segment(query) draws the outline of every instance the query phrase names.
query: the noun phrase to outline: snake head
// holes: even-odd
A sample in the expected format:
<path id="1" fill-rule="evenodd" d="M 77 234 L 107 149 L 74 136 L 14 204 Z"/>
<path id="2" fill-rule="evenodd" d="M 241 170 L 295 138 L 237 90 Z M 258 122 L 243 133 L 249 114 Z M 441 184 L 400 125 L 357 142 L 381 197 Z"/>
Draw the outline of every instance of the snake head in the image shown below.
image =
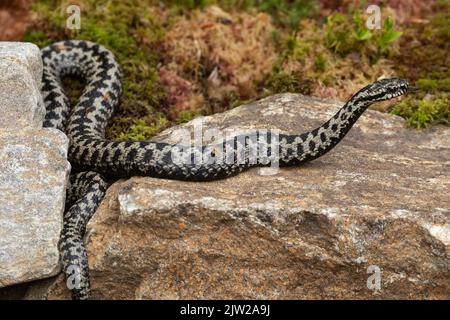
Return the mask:
<path id="1" fill-rule="evenodd" d="M 402 79 L 396 78 L 392 78 L 388 79 L 383 79 L 375 82 L 367 86 L 360 91 L 360 98 L 374 102 L 387 100 L 403 95 L 409 91 L 409 86 L 407 81 Z"/>

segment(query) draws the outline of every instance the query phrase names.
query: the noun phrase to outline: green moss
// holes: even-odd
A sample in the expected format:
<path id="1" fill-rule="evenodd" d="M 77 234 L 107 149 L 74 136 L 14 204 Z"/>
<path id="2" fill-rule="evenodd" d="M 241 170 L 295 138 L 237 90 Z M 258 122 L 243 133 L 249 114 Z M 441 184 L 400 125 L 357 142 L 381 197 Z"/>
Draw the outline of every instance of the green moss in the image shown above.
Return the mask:
<path id="1" fill-rule="evenodd" d="M 266 80 L 265 85 L 266 95 L 277 93 L 290 92 L 296 92 L 301 93 L 307 95 L 311 93 L 311 82 L 306 79 L 295 74 L 290 73 L 286 73 L 276 68 L 275 69 L 272 76 Z"/>
<path id="2" fill-rule="evenodd" d="M 217 5 L 226 10 L 245 10 L 249 8 L 255 8 L 260 11 L 265 12 L 271 15 L 274 21 L 278 26 L 295 31 L 298 27 L 299 21 L 304 18 L 317 12 L 318 8 L 316 2 L 313 0 L 267 0 L 263 1 L 257 0 L 190 0 L 176 1 L 170 0 L 165 2 L 173 7 L 174 12 L 181 13 L 197 8 L 203 8 L 209 5 Z"/>
<path id="3" fill-rule="evenodd" d="M 326 58 L 321 54 L 318 54 L 314 61 L 315 68 L 317 72 L 324 72 L 326 68 L 327 62 Z"/>
<path id="4" fill-rule="evenodd" d="M 437 91 L 450 91 L 450 78 L 445 78 L 447 79 L 419 79 L 416 83 L 419 88 L 425 91 L 432 91 L 430 92 Z"/>
<path id="5" fill-rule="evenodd" d="M 389 46 L 400 37 L 402 33 L 394 30 L 394 24 L 392 19 L 388 17 L 384 20 L 383 27 L 379 30 L 368 30 L 365 24 L 365 21 L 358 10 L 353 13 L 345 14 L 339 13 L 329 16 L 327 20 L 327 27 L 325 41 L 325 46 L 337 54 L 343 57 L 352 52 L 357 52 L 366 56 L 375 55 L 375 60 L 389 52 Z"/>
<path id="6" fill-rule="evenodd" d="M 413 81 L 424 79 L 441 80 L 450 78 L 450 42 L 450 0 L 440 1 L 440 6 L 437 10 L 436 14 L 428 18 L 431 22 L 427 24 L 414 24 L 405 32 L 405 36 L 400 41 L 401 50 L 393 58 L 396 68 L 401 76 Z"/>
<path id="7" fill-rule="evenodd" d="M 364 63 L 358 67 L 365 68 L 367 74 L 360 77 L 359 81 L 380 73 L 371 68 L 378 61 L 389 60 L 395 67 L 397 74 L 416 84 L 424 93 L 410 96 L 391 111 L 406 118 L 409 126 L 420 128 L 437 123 L 449 123 L 448 96 L 450 89 L 450 0 L 439 0 L 440 9 L 430 20 L 429 24 L 414 24 L 402 26 L 402 37 L 390 18 L 383 18 L 384 24 L 382 30 L 368 30 L 359 10 L 331 14 L 324 25 L 317 20 L 302 18 L 314 16 L 317 11 L 314 1 L 304 0 L 188 0 L 184 1 L 128 0 L 79 0 L 75 2 L 81 6 L 81 31 L 69 31 L 65 26 L 68 15 L 65 10 L 69 2 L 65 0 L 36 0 L 31 2 L 31 9 L 39 19 L 30 26 L 23 40 L 33 42 L 42 47 L 61 39 L 85 39 L 103 44 L 115 54 L 124 71 L 123 83 L 124 89 L 120 107 L 112 119 L 107 131 L 107 137 L 112 139 L 133 140 L 147 139 L 169 126 L 189 121 L 201 112 L 208 114 L 225 110 L 243 103 L 239 96 L 233 92 L 212 103 L 210 108 L 200 111 L 183 111 L 172 122 L 164 90 L 160 83 L 156 71 L 159 64 L 164 63 L 164 29 L 171 25 L 171 19 L 162 24 L 152 10 L 155 5 L 169 10 L 170 16 L 189 15 L 190 10 L 215 4 L 231 12 L 251 8 L 271 14 L 277 27 L 272 33 L 272 38 L 279 51 L 279 60 L 270 76 L 257 84 L 256 97 L 287 91 L 311 94 L 317 81 L 326 86 L 342 89 L 339 81 L 352 79 L 354 65 L 348 62 L 347 54 L 356 53 Z M 72 103 L 76 101 L 82 89 L 82 85 L 76 82 L 66 82 Z M 390 52 L 391 45 L 400 37 L 401 50 L 395 55 Z M 200 70 L 201 66 L 194 63 L 186 70 Z M 194 81 L 207 81 L 203 74 Z"/>
<path id="8" fill-rule="evenodd" d="M 203 8 L 209 5 L 218 5 L 226 10 L 236 10 L 238 9 L 243 10 L 248 8 L 253 7 L 258 5 L 258 0 L 186 0 L 180 1 L 170 0 L 166 0 L 165 3 L 172 7 L 176 11 L 180 12 L 187 11 L 198 8 Z"/>
<path id="9" fill-rule="evenodd" d="M 318 8 L 315 1 L 309 0 L 295 0 L 291 1 L 279 0 L 269 0 L 265 1 L 261 1 L 258 7 L 260 10 L 269 13 L 274 19 L 275 23 L 283 27 L 287 27 L 295 32 L 298 28 L 300 20 L 316 12 Z"/>
<path id="10" fill-rule="evenodd" d="M 167 127 L 168 122 L 165 117 L 161 117 L 156 120 L 153 125 L 149 125 L 146 121 L 142 119 L 136 120 L 134 124 L 125 132 L 121 132 L 118 136 L 117 140 L 124 140 L 122 141 L 131 140 L 139 141 L 142 140 L 147 140 L 155 135 Z"/>
<path id="11" fill-rule="evenodd" d="M 424 128 L 434 124 L 450 124 L 450 94 L 439 94 L 439 95 L 424 99 L 423 98 L 419 99 L 414 97 L 406 99 L 394 107 L 391 113 L 401 116 L 405 118 L 408 126 L 416 128 Z"/>
<path id="12" fill-rule="evenodd" d="M 166 3 L 172 6 L 175 6 L 181 9 L 185 9 L 190 10 L 197 8 L 201 8 L 206 6 L 212 2 L 213 1 L 205 0 L 185 0 L 179 1 L 167 0 Z"/>
<path id="13" fill-rule="evenodd" d="M 53 42 L 44 32 L 40 31 L 28 30 L 25 34 L 23 40 L 23 41 L 27 42 L 31 42 L 41 47 L 44 47 L 49 45 Z"/>
<path id="14" fill-rule="evenodd" d="M 192 111 L 188 111 L 184 110 L 185 111 L 181 111 L 178 115 L 178 117 L 176 121 L 177 124 L 180 124 L 188 122 L 195 118 L 198 114 Z"/>
<path id="15" fill-rule="evenodd" d="M 140 130 L 147 126 L 153 129 L 155 124 L 149 116 L 160 110 L 160 106 L 164 106 L 164 92 L 159 84 L 156 72 L 156 65 L 161 59 L 154 49 L 160 41 L 163 32 L 146 3 L 138 0 L 130 0 L 126 2 L 119 0 L 85 0 L 79 1 L 81 12 L 81 29 L 72 31 L 65 28 L 66 20 L 68 15 L 65 11 L 64 1 L 48 0 L 40 0 L 32 3 L 31 10 L 38 14 L 39 20 L 37 24 L 41 30 L 36 30 L 36 26 L 32 26 L 24 36 L 24 40 L 33 42 L 42 47 L 59 40 L 68 39 L 79 39 L 88 40 L 102 44 L 114 53 L 122 67 L 124 75 L 123 80 L 124 93 L 122 97 L 121 104 L 111 121 L 122 124 L 107 132 L 107 136 L 114 139 L 123 137 L 122 132 L 145 132 L 146 136 L 155 130 Z M 134 137 L 141 136 L 136 133 Z"/>
<path id="16" fill-rule="evenodd" d="M 422 93 L 409 97 L 394 108 L 392 112 L 405 118 L 409 127 L 422 128 L 435 124 L 450 124 L 450 58 L 449 54 L 450 50 L 450 0 L 441 0 L 436 14 L 429 17 L 430 23 L 425 25 L 413 25 L 407 30 L 405 39 L 401 41 L 401 51 L 393 59 L 399 75 L 407 79 L 420 89 Z"/>
<path id="17" fill-rule="evenodd" d="M 450 40 L 450 1 L 448 0 L 440 0 L 439 2 L 438 0 L 439 9 L 439 13 L 433 18 L 432 23 L 439 31 L 438 31 L 441 37 L 446 40 Z"/>

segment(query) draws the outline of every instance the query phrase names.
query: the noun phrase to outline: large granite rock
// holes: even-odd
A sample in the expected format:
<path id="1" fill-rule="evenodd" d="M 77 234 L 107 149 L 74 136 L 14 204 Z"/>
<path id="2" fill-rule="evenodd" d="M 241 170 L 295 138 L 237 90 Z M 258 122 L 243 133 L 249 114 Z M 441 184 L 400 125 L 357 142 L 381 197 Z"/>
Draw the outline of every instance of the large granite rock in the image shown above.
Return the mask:
<path id="1" fill-rule="evenodd" d="M 42 64 L 40 50 L 36 45 L 30 43 L 12 42 L 6 42 L 0 41 L 0 108 L 1 112 L 0 123 L 0 128 L 8 128 L 15 129 L 27 126 L 38 127 L 42 127 L 42 125 L 45 113 L 45 109 L 40 91 L 42 72 Z"/>
<path id="2" fill-rule="evenodd" d="M 67 161 L 68 138 L 61 132 L 54 129 L 42 129 L 44 108 L 39 90 L 42 76 L 42 63 L 39 49 L 34 45 L 27 43 L 18 43 L 0 42 L 0 287 L 2 287 L 52 276 L 60 272 L 59 257 L 57 245 L 62 227 L 62 219 L 65 203 L 65 192 L 71 165 Z"/>
<path id="3" fill-rule="evenodd" d="M 0 130 L 0 287 L 51 276 L 57 274 L 60 269 L 57 245 L 62 225 L 62 214 L 65 204 L 65 193 L 70 166 L 66 159 L 68 143 L 68 139 L 62 132 L 52 129 L 30 129 L 12 133 Z"/>
<path id="4" fill-rule="evenodd" d="M 93 296 L 97 298 L 130 299 L 205 299 L 266 298 L 270 299 L 339 298 L 365 299 L 378 298 L 407 298 L 450 299 L 450 188 L 450 127 L 437 127 L 422 131 L 405 129 L 402 118 L 369 110 L 335 149 L 321 158 L 300 167 L 280 169 L 276 175 L 261 175 L 257 168 L 225 180 L 205 183 L 185 182 L 139 177 L 115 183 L 109 190 L 97 213 L 89 224 L 86 237 L 92 280 Z M 339 109 L 339 104 L 292 94 L 275 96 L 204 119 L 203 128 L 277 128 L 292 134 L 315 128 Z M 63 279 L 60 277 L 33 285 L 27 294 L 27 298 L 69 298 Z M 179 132 L 174 127 L 159 136 L 160 140 L 175 142 Z"/>

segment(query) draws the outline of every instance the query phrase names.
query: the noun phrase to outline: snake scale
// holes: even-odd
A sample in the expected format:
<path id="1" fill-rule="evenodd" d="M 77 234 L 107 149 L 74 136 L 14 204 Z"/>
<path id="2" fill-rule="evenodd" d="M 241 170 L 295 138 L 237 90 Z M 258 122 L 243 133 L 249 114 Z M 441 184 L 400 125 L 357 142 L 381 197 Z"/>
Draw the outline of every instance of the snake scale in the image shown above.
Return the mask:
<path id="1" fill-rule="evenodd" d="M 73 299 L 86 299 L 90 297 L 90 290 L 88 262 L 83 240 L 86 225 L 100 203 L 108 185 L 106 181 L 136 175 L 180 180 L 203 181 L 225 178 L 254 166 L 266 166 L 276 156 L 280 166 L 298 165 L 319 157 L 332 149 L 342 139 L 365 110 L 373 103 L 393 98 L 405 94 L 409 89 L 406 81 L 398 78 L 384 79 L 371 84 L 358 91 L 337 113 L 326 122 L 314 130 L 296 135 L 279 134 L 275 147 L 270 134 L 255 131 L 250 137 L 238 135 L 217 145 L 193 146 L 185 146 L 182 153 L 177 145 L 147 141 L 130 141 L 120 142 L 104 139 L 105 129 L 122 92 L 121 80 L 122 76 L 121 69 L 113 54 L 101 45 L 86 41 L 67 40 L 55 43 L 41 50 L 44 67 L 42 89 L 46 110 L 44 126 L 59 129 L 66 133 L 70 141 L 68 157 L 73 169 L 67 194 L 67 202 L 63 228 L 59 245 L 62 267 L 67 279 L 71 279 L 76 272 L 76 285 L 70 287 Z M 71 106 L 62 85 L 61 79 L 67 75 L 80 77 L 85 85 L 84 89 L 76 105 Z M 267 155 L 251 162 L 247 155 L 254 146 L 267 147 Z M 244 161 L 220 161 L 221 157 L 214 153 L 218 146 L 228 158 L 235 160 L 244 154 Z M 181 154 L 181 160 L 174 160 L 173 154 Z M 194 161 L 200 156 L 207 161 Z"/>

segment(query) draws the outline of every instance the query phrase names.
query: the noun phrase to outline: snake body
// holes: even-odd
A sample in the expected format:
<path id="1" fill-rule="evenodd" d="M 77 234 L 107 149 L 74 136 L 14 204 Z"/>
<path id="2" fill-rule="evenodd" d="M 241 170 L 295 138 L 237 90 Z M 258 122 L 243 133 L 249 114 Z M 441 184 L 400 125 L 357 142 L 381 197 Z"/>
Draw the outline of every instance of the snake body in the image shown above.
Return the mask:
<path id="1" fill-rule="evenodd" d="M 217 144 L 200 146 L 184 146 L 148 141 L 130 141 L 120 142 L 104 139 L 105 129 L 122 92 L 121 80 L 122 76 L 121 68 L 111 52 L 99 44 L 86 41 L 69 40 L 55 43 L 41 50 L 44 65 L 42 91 L 46 108 L 45 127 L 58 128 L 66 133 L 70 141 L 68 157 L 74 171 L 68 191 L 67 210 L 64 217 L 64 225 L 59 246 L 61 253 L 62 267 L 68 279 L 75 274 L 73 270 L 78 270 L 78 283 L 72 290 L 72 297 L 78 299 L 85 299 L 89 297 L 90 291 L 87 257 L 83 242 L 84 231 L 87 223 L 101 201 L 107 186 L 105 180 L 136 175 L 172 179 L 194 181 L 204 181 L 225 178 L 252 167 L 269 165 L 271 161 L 276 160 L 280 166 L 298 165 L 321 156 L 332 149 L 346 134 L 361 115 L 373 103 L 397 97 L 407 92 L 409 86 L 405 80 L 395 78 L 380 80 L 365 87 L 359 91 L 332 117 L 318 128 L 297 135 L 277 134 L 276 138 L 270 132 L 255 131 L 250 134 L 239 135 Z M 67 75 L 78 76 L 85 82 L 85 88 L 77 104 L 71 107 L 60 80 Z M 255 159 L 248 156 L 255 147 L 267 150 L 265 155 Z M 216 150 L 221 150 L 218 155 Z"/>

